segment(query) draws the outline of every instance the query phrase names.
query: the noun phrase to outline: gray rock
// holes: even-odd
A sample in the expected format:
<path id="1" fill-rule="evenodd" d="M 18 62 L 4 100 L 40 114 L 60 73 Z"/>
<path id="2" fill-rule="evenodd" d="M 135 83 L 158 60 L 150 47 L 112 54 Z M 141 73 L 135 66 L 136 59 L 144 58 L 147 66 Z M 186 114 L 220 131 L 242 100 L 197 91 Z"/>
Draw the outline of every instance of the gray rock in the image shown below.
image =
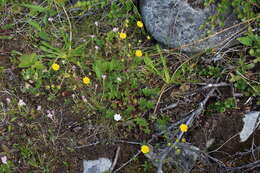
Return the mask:
<path id="1" fill-rule="evenodd" d="M 243 123 L 244 122 L 243 128 L 240 133 L 240 140 L 241 142 L 245 142 L 257 128 L 260 124 L 260 111 L 253 111 L 248 113 L 247 113 L 243 119 Z"/>
<path id="2" fill-rule="evenodd" d="M 112 164 L 112 163 L 109 159 L 105 158 L 100 158 L 97 160 L 84 160 L 83 163 L 83 173 L 104 173 L 102 172 L 108 171 Z"/>
<path id="3" fill-rule="evenodd" d="M 225 21 L 224 22 L 225 26 L 222 28 L 217 26 L 213 31 L 214 35 L 206 39 L 209 28 L 201 29 L 200 30 L 200 26 L 206 23 L 209 17 L 214 15 L 216 11 L 215 5 L 205 8 L 200 8 L 193 5 L 185 0 L 140 0 L 140 4 L 141 14 L 146 28 L 151 35 L 159 42 L 171 48 L 179 48 L 181 47 L 180 51 L 191 52 L 199 52 L 209 48 L 213 48 L 220 47 L 225 44 L 232 35 L 238 31 L 241 30 L 241 26 L 233 27 L 218 34 L 215 34 L 224 29 L 234 25 L 239 22 L 234 15 L 231 10 L 226 10 L 224 17 Z M 232 41 L 229 45 L 233 45 Z M 197 41 L 203 39 L 203 40 L 198 42 Z M 184 47 L 182 46 L 187 45 Z"/>

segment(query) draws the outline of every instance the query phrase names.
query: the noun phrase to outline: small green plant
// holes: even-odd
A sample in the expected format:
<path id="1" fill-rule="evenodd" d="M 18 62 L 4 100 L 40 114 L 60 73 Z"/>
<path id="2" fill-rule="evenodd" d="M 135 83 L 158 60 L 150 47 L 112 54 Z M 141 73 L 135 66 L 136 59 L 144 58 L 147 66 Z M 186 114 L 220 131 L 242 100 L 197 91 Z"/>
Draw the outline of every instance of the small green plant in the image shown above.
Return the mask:
<path id="1" fill-rule="evenodd" d="M 222 112 L 222 113 L 231 109 L 236 108 L 236 106 L 234 98 L 228 98 L 223 101 L 218 101 L 214 103 L 209 105 L 208 110 L 215 112 Z"/>
<path id="2" fill-rule="evenodd" d="M 6 164 L 0 164 L 0 172 L 3 173 L 13 173 L 14 165 L 12 162 L 13 161 L 8 160 Z"/>
<path id="3" fill-rule="evenodd" d="M 153 164 L 152 166 L 151 162 L 145 161 L 142 165 L 144 172 L 149 172 L 150 169 L 153 168 Z"/>

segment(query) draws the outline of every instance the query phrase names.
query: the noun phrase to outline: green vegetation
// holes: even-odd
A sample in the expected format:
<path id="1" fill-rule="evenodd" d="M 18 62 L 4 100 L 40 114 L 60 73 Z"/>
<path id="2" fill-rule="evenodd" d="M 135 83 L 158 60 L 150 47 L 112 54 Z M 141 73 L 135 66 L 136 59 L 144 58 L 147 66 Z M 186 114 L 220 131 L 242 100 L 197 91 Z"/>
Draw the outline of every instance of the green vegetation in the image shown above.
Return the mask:
<path id="1" fill-rule="evenodd" d="M 247 20 L 251 22 L 248 32 L 239 38 L 241 45 L 240 51 L 235 51 L 224 55 L 221 61 L 207 64 L 202 61 L 201 55 L 212 57 L 216 53 L 212 50 L 188 57 L 176 51 L 163 49 L 153 43 L 149 35 L 140 23 L 141 18 L 134 0 L 93 0 L 78 2 L 72 5 L 66 0 L 44 0 L 40 4 L 30 0 L 19 1 L 7 0 L 0 0 L 0 14 L 1 18 L 0 37 L 0 52 L 9 61 L 0 64 L 0 157 L 7 156 L 7 163 L 0 163 L 0 172 L 6 173 L 19 171 L 26 172 L 34 171 L 39 172 L 57 172 L 57 170 L 69 170 L 73 172 L 77 172 L 81 164 L 77 149 L 78 145 L 88 145 L 82 141 L 84 130 L 87 135 L 94 134 L 99 142 L 98 134 L 102 133 L 100 138 L 109 140 L 101 142 L 106 144 L 115 139 L 126 139 L 145 142 L 155 131 L 152 124 L 157 123 L 164 128 L 173 118 L 170 113 L 160 114 L 159 108 L 163 107 L 163 101 L 167 103 L 184 98 L 186 92 L 197 89 L 201 83 L 214 83 L 218 78 L 233 85 L 236 93 L 240 93 L 245 96 L 259 97 L 260 85 L 259 65 L 260 61 L 260 38 L 254 30 L 259 24 L 259 16 L 254 12 L 259 6 L 258 0 L 236 0 L 232 1 L 222 0 L 218 7 L 219 14 L 211 19 L 213 23 L 228 6 L 235 7 L 238 17 L 243 21 Z M 209 112 L 223 112 L 238 108 L 235 103 L 235 95 L 223 101 L 218 100 L 209 106 Z M 138 166 L 148 173 L 152 168 L 151 163 L 144 161 Z M 114 120 L 114 114 L 120 114 L 123 118 L 118 121 Z M 87 125 L 95 127 L 87 132 Z M 197 103 L 202 100 L 193 100 Z M 134 147 L 130 150 L 139 150 Z M 189 110 L 195 105 L 191 104 Z M 212 0 L 206 2 L 212 4 Z"/>

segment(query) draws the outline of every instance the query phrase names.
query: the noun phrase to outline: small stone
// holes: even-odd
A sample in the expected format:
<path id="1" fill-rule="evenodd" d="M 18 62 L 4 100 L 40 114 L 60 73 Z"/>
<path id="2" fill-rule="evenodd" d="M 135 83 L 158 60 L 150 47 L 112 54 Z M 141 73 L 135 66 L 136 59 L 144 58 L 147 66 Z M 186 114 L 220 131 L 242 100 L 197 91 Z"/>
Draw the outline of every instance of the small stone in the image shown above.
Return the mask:
<path id="1" fill-rule="evenodd" d="M 112 163 L 109 159 L 105 158 L 100 158 L 97 160 L 84 160 L 83 163 L 83 173 L 102 173 L 109 170 L 112 164 Z"/>

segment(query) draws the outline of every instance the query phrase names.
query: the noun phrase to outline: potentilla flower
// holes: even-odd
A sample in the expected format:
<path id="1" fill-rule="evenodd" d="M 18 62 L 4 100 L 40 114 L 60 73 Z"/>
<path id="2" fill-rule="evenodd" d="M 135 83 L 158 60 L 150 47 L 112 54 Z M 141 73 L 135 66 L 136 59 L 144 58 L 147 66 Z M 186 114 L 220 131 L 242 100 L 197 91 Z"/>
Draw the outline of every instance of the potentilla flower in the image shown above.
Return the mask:
<path id="1" fill-rule="evenodd" d="M 86 76 L 85 77 L 84 76 L 82 80 L 83 82 L 83 83 L 87 85 L 88 84 L 90 83 L 90 78 Z"/>
<path id="2" fill-rule="evenodd" d="M 137 57 L 141 57 L 143 55 L 141 50 L 137 50 L 136 49 L 135 54 Z"/>
<path id="3" fill-rule="evenodd" d="M 26 105 L 26 103 L 22 100 L 20 99 L 18 103 L 18 106 L 21 107 Z"/>
<path id="4" fill-rule="evenodd" d="M 114 117 L 115 122 L 116 121 L 120 121 L 122 118 L 120 114 L 115 114 Z"/>
<path id="5" fill-rule="evenodd" d="M 55 63 L 53 65 L 52 63 L 52 68 L 54 71 L 58 71 L 60 68 L 59 64 Z"/>
<path id="6" fill-rule="evenodd" d="M 125 40 L 127 36 L 126 33 L 121 32 L 120 34 L 119 32 L 119 38 L 123 40 L 124 38 Z"/>
<path id="7" fill-rule="evenodd" d="M 150 152 L 150 149 L 148 145 L 142 145 L 141 148 L 141 152 L 145 154 L 146 154 Z"/>
<path id="8" fill-rule="evenodd" d="M 144 26 L 142 21 L 137 21 L 137 27 L 142 28 Z"/>
<path id="9" fill-rule="evenodd" d="M 179 127 L 182 133 L 183 132 L 187 132 L 188 130 L 188 126 L 185 124 L 181 124 Z"/>

